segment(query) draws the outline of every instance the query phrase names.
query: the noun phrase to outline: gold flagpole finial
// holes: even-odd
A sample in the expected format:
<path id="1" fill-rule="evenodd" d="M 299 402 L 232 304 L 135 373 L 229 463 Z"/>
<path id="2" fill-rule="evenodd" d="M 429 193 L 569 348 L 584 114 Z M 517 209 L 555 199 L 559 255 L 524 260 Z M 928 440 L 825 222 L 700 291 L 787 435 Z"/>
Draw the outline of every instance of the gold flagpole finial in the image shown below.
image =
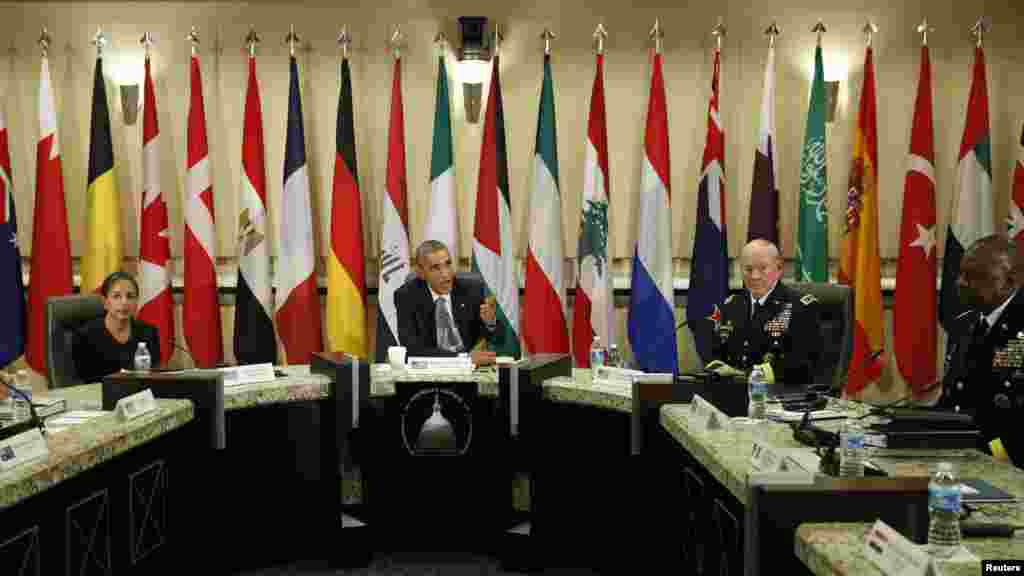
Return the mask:
<path id="1" fill-rule="evenodd" d="M 606 41 L 608 36 L 607 30 L 602 23 L 599 23 L 596 28 L 593 34 L 595 45 L 595 50 L 598 55 L 604 54 Z"/>
<path id="2" fill-rule="evenodd" d="M 723 39 L 725 37 L 727 32 L 727 28 L 725 25 L 721 16 L 719 16 L 716 26 L 712 30 L 712 35 L 716 41 L 716 48 L 720 53 Z"/>
<path id="3" fill-rule="evenodd" d="M 96 46 L 97 52 L 97 57 L 100 58 L 102 57 L 104 47 L 107 43 L 107 39 L 103 33 L 101 28 L 98 28 L 96 33 L 93 39 L 90 43 Z"/>
<path id="4" fill-rule="evenodd" d="M 351 45 L 352 43 L 352 36 L 346 23 L 342 28 L 337 38 L 337 43 L 342 53 L 343 59 L 348 59 Z"/>
<path id="5" fill-rule="evenodd" d="M 198 31 L 196 26 L 192 26 L 189 33 L 186 37 L 186 39 L 190 44 L 190 48 L 192 56 L 195 56 L 198 52 L 198 48 L 200 41 Z"/>
<path id="6" fill-rule="evenodd" d="M 982 48 L 984 35 L 991 29 L 991 19 L 986 16 L 981 16 L 971 28 L 971 34 L 975 37 L 977 46 Z"/>
<path id="7" fill-rule="evenodd" d="M 544 51 L 545 55 L 550 55 L 551 47 L 551 42 L 556 39 L 557 39 L 557 35 L 550 30 L 549 28 L 545 28 L 540 37 L 544 42 Z"/>
<path id="8" fill-rule="evenodd" d="M 922 35 L 922 45 L 927 47 L 928 43 L 928 34 L 935 31 L 934 27 L 929 25 L 927 18 L 924 18 L 921 23 L 916 27 L 916 31 Z"/>
<path id="9" fill-rule="evenodd" d="M 42 29 L 39 39 L 37 41 L 40 47 L 44 58 L 48 56 L 48 50 L 50 45 L 52 41 L 52 36 L 48 32 L 47 28 L 44 26 Z"/>
<path id="10" fill-rule="evenodd" d="M 434 38 L 434 42 L 437 47 L 439 57 L 443 58 L 447 54 L 448 40 L 447 35 L 443 31 L 439 31 Z"/>
<path id="11" fill-rule="evenodd" d="M 862 31 L 865 36 L 866 42 L 867 47 L 872 47 L 873 35 L 878 32 L 878 26 L 869 20 L 868 20 L 865 25 Z"/>
<path id="12" fill-rule="evenodd" d="M 493 44 L 493 51 L 495 56 L 499 55 L 501 44 L 504 38 L 500 30 L 499 24 L 496 21 L 494 25 Z"/>
<path id="13" fill-rule="evenodd" d="M 827 31 L 823 22 L 820 18 L 816 24 L 811 30 L 813 32 L 817 34 L 817 45 L 820 46 L 821 44 L 822 35 Z"/>
<path id="14" fill-rule="evenodd" d="M 299 35 L 295 32 L 294 25 L 295 24 L 291 24 L 289 32 L 284 41 L 289 47 L 289 55 L 293 58 L 295 55 L 295 50 L 296 46 L 301 42 Z"/>
<path id="15" fill-rule="evenodd" d="M 781 34 L 781 30 L 778 26 L 776 21 L 773 20 L 770 26 L 766 29 L 764 33 L 769 39 L 769 44 L 770 48 L 774 47 L 777 37 Z"/>
<path id="16" fill-rule="evenodd" d="M 249 31 L 244 40 L 250 57 L 255 57 L 256 53 L 256 47 L 261 41 L 261 37 L 256 31 L 254 26 L 250 26 Z"/>
<path id="17" fill-rule="evenodd" d="M 662 46 L 664 35 L 664 31 L 660 23 L 660 19 L 657 19 L 649 33 L 649 37 L 655 42 L 655 52 L 659 55 L 662 51 Z"/>
<path id="18" fill-rule="evenodd" d="M 145 53 L 145 57 L 147 60 L 150 56 L 150 52 L 151 48 L 155 43 L 153 35 L 149 32 L 145 32 L 140 40 L 140 44 L 142 44 L 144 48 Z"/>
<path id="19" fill-rule="evenodd" d="M 401 58 L 401 51 L 405 46 L 407 37 L 401 30 L 400 25 L 396 25 L 394 31 L 389 40 L 389 45 L 392 51 L 394 58 L 399 59 Z"/>

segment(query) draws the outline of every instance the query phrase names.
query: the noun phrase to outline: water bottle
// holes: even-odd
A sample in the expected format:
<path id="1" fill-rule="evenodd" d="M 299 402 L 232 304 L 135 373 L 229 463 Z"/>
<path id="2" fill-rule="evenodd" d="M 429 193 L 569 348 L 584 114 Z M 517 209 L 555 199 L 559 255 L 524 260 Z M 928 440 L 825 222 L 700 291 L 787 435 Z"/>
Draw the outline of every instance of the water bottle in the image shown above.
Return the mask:
<path id="1" fill-rule="evenodd" d="M 936 471 L 929 484 L 929 503 L 930 519 L 928 537 L 928 547 L 931 555 L 940 558 L 948 558 L 954 555 L 960 545 L 961 539 L 961 532 L 959 522 L 959 517 L 961 506 L 961 497 L 960 484 L 953 466 L 951 462 L 939 462 Z"/>
<path id="2" fill-rule="evenodd" d="M 866 441 L 865 432 L 858 419 L 848 419 L 840 432 L 840 477 L 849 478 L 864 477 L 864 463 L 866 459 Z"/>
<path id="3" fill-rule="evenodd" d="M 748 415 L 751 419 L 758 420 L 764 420 L 766 411 L 765 404 L 767 390 L 767 380 L 763 371 L 759 366 L 755 366 L 748 377 L 749 393 L 749 398 Z"/>
<path id="4" fill-rule="evenodd" d="M 149 371 L 151 368 L 151 356 L 145 343 L 146 342 L 139 342 L 134 356 L 133 365 L 134 369 L 138 371 Z"/>
<path id="5" fill-rule="evenodd" d="M 15 421 L 23 421 L 31 419 L 31 410 L 30 405 L 33 391 L 28 376 L 27 370 L 23 369 L 19 369 L 15 374 L 14 381 L 14 386 L 20 394 L 11 393 L 11 400 L 13 405 L 14 417 Z"/>
<path id="6" fill-rule="evenodd" d="M 602 345 L 599 336 L 594 336 L 590 352 L 590 363 L 592 371 L 598 367 L 607 365 L 607 355 L 606 351 Z"/>
<path id="7" fill-rule="evenodd" d="M 619 368 L 623 368 L 623 360 L 620 352 L 616 344 L 612 343 L 608 349 L 607 358 L 607 362 L 608 366 Z"/>

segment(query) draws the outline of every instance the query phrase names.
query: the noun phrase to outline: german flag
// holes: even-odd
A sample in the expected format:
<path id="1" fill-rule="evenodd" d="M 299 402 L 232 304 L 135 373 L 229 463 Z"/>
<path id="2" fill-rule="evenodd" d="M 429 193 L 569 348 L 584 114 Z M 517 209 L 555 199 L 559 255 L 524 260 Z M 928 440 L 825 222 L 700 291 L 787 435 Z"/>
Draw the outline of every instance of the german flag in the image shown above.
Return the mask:
<path id="1" fill-rule="evenodd" d="M 102 57 L 97 57 L 95 75 L 91 124 L 88 181 L 86 197 L 86 242 L 81 265 L 81 293 L 97 292 L 106 276 L 121 268 L 123 249 L 120 215 L 120 204 L 115 175 L 109 113 L 102 70 Z"/>

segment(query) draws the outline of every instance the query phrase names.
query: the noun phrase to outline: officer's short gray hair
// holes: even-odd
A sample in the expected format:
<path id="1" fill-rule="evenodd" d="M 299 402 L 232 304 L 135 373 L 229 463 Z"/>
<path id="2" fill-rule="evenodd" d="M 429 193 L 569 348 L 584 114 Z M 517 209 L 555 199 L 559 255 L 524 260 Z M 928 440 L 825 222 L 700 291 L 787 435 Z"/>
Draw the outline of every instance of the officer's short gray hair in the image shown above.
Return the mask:
<path id="1" fill-rule="evenodd" d="M 743 248 L 741 252 L 741 258 L 747 254 L 750 250 L 755 248 L 768 250 L 776 260 L 780 259 L 780 253 L 778 247 L 771 241 L 761 238 L 757 238 L 747 243 Z"/>
<path id="2" fill-rule="evenodd" d="M 415 254 L 415 264 L 419 265 L 422 259 L 429 255 L 442 250 L 449 252 L 448 248 L 445 243 L 437 240 L 425 240 L 418 245 Z"/>

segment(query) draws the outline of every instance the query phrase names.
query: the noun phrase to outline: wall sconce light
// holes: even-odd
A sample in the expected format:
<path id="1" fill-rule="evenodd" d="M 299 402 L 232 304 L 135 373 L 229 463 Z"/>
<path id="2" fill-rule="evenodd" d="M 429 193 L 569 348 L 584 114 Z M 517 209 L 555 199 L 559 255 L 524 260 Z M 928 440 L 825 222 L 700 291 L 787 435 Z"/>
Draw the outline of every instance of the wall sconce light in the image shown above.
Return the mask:
<path id="1" fill-rule="evenodd" d="M 465 113 L 468 121 L 475 124 L 479 121 L 482 94 L 482 84 L 488 73 L 490 57 L 490 48 L 487 38 L 486 31 L 487 17 L 459 17 L 460 41 L 458 71 L 458 77 L 462 84 Z"/>
<path id="2" fill-rule="evenodd" d="M 838 101 L 838 95 L 840 83 L 837 79 L 833 81 L 825 81 L 825 85 L 826 123 L 830 124 L 834 123 L 835 119 Z"/>
<path id="3" fill-rule="evenodd" d="M 137 119 L 139 108 L 139 84 L 121 84 L 119 87 L 123 117 L 125 125 L 131 126 L 135 125 Z"/>

